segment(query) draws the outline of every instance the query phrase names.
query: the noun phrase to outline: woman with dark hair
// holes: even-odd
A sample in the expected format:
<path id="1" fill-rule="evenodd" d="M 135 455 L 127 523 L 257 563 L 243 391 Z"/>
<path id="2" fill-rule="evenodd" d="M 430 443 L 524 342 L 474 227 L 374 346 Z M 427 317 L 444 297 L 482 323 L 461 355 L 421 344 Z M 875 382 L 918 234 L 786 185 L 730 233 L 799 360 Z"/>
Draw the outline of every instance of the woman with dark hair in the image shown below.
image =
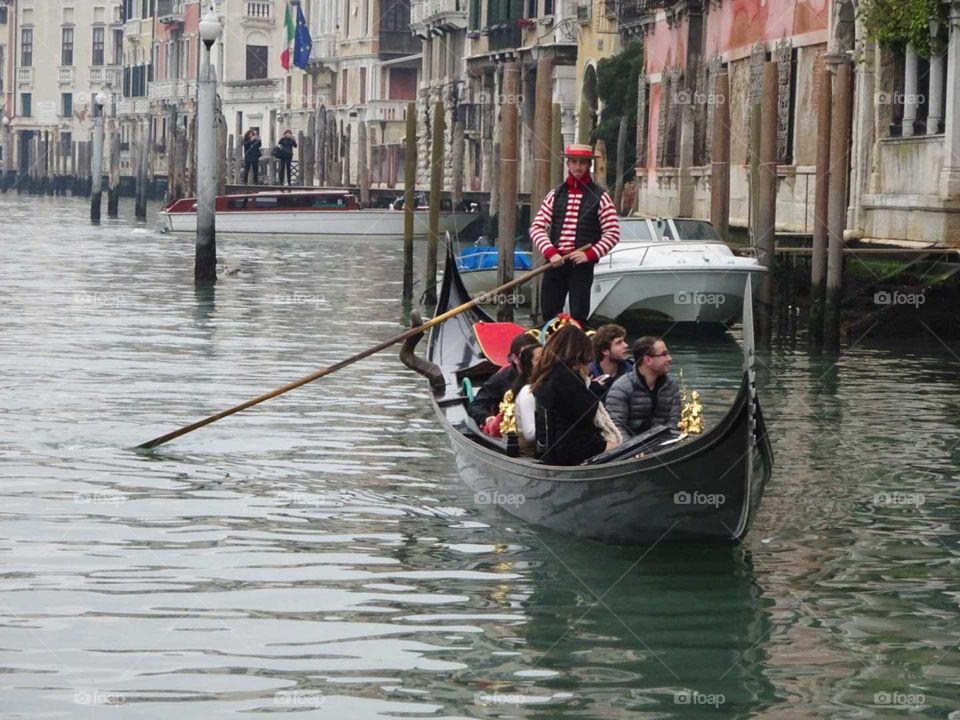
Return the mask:
<path id="1" fill-rule="evenodd" d="M 616 440 L 607 441 L 595 422 L 600 403 L 597 395 L 589 387 L 588 365 L 593 359 L 594 353 L 592 341 L 579 327 L 569 324 L 562 327 L 551 336 L 532 372 L 530 383 L 537 406 L 536 433 L 541 462 L 556 465 L 574 465 L 616 446 Z"/>
<path id="2" fill-rule="evenodd" d="M 535 366 L 542 352 L 542 347 L 538 345 L 524 347 L 519 356 L 519 374 L 511 389 L 513 393 L 518 440 L 521 454 L 531 456 L 535 454 L 536 446 L 536 403 L 529 381 Z"/>

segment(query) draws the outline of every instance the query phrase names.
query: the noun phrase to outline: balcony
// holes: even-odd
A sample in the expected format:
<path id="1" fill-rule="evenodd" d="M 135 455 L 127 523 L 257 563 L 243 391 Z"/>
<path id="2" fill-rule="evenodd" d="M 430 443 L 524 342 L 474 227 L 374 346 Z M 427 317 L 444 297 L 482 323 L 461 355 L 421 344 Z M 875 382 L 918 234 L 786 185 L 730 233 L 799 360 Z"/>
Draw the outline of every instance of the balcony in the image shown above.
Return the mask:
<path id="1" fill-rule="evenodd" d="M 153 81 L 149 84 L 147 98 L 150 101 L 178 100 L 196 96 L 196 80 L 180 80 Z"/>
<path id="2" fill-rule="evenodd" d="M 183 0 L 157 0 L 157 6 L 156 11 L 158 23 L 165 25 L 173 25 L 185 23 L 185 11 L 183 5 Z"/>
<path id="3" fill-rule="evenodd" d="M 312 44 L 310 61 L 328 65 L 334 62 L 337 58 L 336 47 L 336 36 L 331 34 L 329 35 L 320 35 L 312 39 Z"/>
<path id="4" fill-rule="evenodd" d="M 90 66 L 89 71 L 90 81 L 91 85 L 101 85 L 115 87 L 119 87 L 122 83 L 122 68 L 119 66 Z"/>
<path id="5" fill-rule="evenodd" d="M 284 81 L 280 79 L 229 81 L 223 83 L 223 102 L 239 103 L 243 102 L 275 104 L 283 104 L 286 100 L 285 96 Z"/>
<path id="6" fill-rule="evenodd" d="M 425 34 L 431 30 L 437 30 L 443 32 L 453 32 L 466 29 L 468 24 L 467 0 L 413 0 L 411 6 L 411 29 Z"/>
<path id="7" fill-rule="evenodd" d="M 274 0 L 245 0 L 244 5 L 244 13 L 243 18 L 244 22 L 263 23 L 273 25 L 275 20 L 275 5 Z M 296 15 L 294 15 L 294 22 L 296 22 Z"/>
<path id="8" fill-rule="evenodd" d="M 123 31 L 125 40 L 128 38 L 138 36 L 141 34 L 141 20 L 137 18 L 126 20 L 123 26 Z"/>
<path id="9" fill-rule="evenodd" d="M 58 69 L 58 84 L 63 85 L 72 85 L 74 82 L 74 66 L 60 66 Z"/>
<path id="10" fill-rule="evenodd" d="M 404 100 L 375 100 L 368 103 L 365 119 L 369 121 L 404 121 L 407 106 L 410 101 Z"/>
<path id="11" fill-rule="evenodd" d="M 16 70 L 16 77 L 17 85 L 33 85 L 34 67 L 18 67 Z"/>
<path id="12" fill-rule="evenodd" d="M 688 6 L 701 5 L 703 0 L 605 0 L 605 2 L 616 2 L 616 18 L 619 22 L 621 32 L 629 31 L 634 27 L 645 22 L 649 22 L 652 17 L 657 10 L 665 10 L 682 3 Z"/>

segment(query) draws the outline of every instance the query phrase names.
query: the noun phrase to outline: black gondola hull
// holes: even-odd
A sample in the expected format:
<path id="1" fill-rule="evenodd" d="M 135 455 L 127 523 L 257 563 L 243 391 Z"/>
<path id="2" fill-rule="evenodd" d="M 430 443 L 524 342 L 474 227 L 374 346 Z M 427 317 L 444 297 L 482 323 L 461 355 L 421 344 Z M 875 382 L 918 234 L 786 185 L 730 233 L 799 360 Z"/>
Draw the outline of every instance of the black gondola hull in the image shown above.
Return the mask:
<path id="1" fill-rule="evenodd" d="M 433 329 L 426 358 L 446 380 L 444 390 L 433 393 L 433 407 L 451 443 L 461 479 L 474 491 L 477 505 L 497 506 L 526 523 L 609 544 L 648 546 L 663 542 L 737 543 L 745 536 L 758 509 L 763 489 L 772 472 L 773 458 L 753 382 L 752 357 L 752 317 L 745 317 L 745 368 L 738 396 L 723 418 L 705 433 L 674 444 L 664 444 L 640 457 L 575 467 L 552 466 L 522 458 L 513 458 L 479 441 L 467 418 L 466 404 L 458 385 L 458 374 L 484 359 L 471 330 L 474 322 L 491 320 L 481 310 L 474 308 Z M 449 256 L 437 310 L 439 314 L 470 299 Z"/>

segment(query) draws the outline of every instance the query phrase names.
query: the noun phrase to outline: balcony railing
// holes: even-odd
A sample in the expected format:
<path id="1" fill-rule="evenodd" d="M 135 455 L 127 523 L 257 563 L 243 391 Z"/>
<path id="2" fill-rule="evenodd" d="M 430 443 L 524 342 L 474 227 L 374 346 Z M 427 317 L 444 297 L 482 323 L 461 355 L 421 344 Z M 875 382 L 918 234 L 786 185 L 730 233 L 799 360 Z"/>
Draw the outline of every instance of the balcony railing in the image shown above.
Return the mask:
<path id="1" fill-rule="evenodd" d="M 171 100 L 184 99 L 196 96 L 196 80 L 177 80 L 155 81 L 149 84 L 147 97 L 149 101 L 164 100 Z"/>
<path id="2" fill-rule="evenodd" d="M 20 85 L 27 85 L 33 83 L 33 79 L 34 67 L 18 67 L 16 72 L 17 84 Z"/>
<path id="3" fill-rule="evenodd" d="M 244 4 L 244 19 L 247 20 L 273 22 L 275 17 L 274 0 L 247 0 Z"/>
<path id="4" fill-rule="evenodd" d="M 89 70 L 90 76 L 90 83 L 93 85 L 106 85 L 114 87 L 119 87 L 122 82 L 122 68 L 118 66 L 90 66 Z"/>
<path id="5" fill-rule="evenodd" d="M 616 6 L 616 15 L 622 28 L 628 26 L 652 15 L 656 10 L 667 9 L 677 4 L 681 0 L 604 0 L 608 3 L 615 2 Z"/>
<path id="6" fill-rule="evenodd" d="M 223 98 L 225 102 L 259 102 L 273 104 L 283 103 L 285 99 L 285 92 L 282 79 L 273 80 L 233 81 L 223 83 Z"/>
<path id="7" fill-rule="evenodd" d="M 411 4 L 411 24 L 425 23 L 436 27 L 448 29 L 465 29 L 467 25 L 467 0 L 413 0 Z"/>
<path id="8" fill-rule="evenodd" d="M 335 35 L 320 35 L 312 39 L 311 57 L 311 61 L 324 62 L 329 62 L 335 60 L 337 56 L 336 49 L 336 39 Z"/>
<path id="9" fill-rule="evenodd" d="M 374 100 L 367 104 L 366 120 L 391 121 L 401 121 L 405 120 L 405 112 L 409 101 L 403 100 Z"/>
<path id="10" fill-rule="evenodd" d="M 185 19 L 185 13 L 183 4 L 183 0 L 157 0 L 157 18 L 159 23 L 167 25 L 183 23 Z"/>
<path id="11" fill-rule="evenodd" d="M 62 66 L 58 68 L 58 83 L 62 85 L 72 85 L 74 82 L 74 66 Z"/>

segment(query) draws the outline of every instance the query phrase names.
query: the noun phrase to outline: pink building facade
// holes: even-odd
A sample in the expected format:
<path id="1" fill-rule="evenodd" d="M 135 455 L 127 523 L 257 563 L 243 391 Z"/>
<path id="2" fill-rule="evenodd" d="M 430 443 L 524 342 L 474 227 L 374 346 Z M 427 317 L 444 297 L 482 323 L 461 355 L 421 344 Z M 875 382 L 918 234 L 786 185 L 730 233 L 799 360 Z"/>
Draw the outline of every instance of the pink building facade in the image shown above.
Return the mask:
<path id="1" fill-rule="evenodd" d="M 847 237 L 960 245 L 960 196 L 956 187 L 955 148 L 960 149 L 954 120 L 960 98 L 946 90 L 957 83 L 957 64 L 958 22 L 937 29 L 943 51 L 929 60 L 908 57 L 912 51 L 881 48 L 868 40 L 857 18 L 856 2 L 846 0 L 620 0 L 620 33 L 644 42 L 646 75 L 640 81 L 638 106 L 636 211 L 643 214 L 709 217 L 714 77 L 721 71 L 728 72 L 731 131 L 731 225 L 746 227 L 750 214 L 750 106 L 760 94 L 764 61 L 778 63 L 778 160 L 777 231 L 804 234 L 813 232 L 817 118 L 817 78 L 821 68 L 852 61 L 854 76 Z M 960 17 L 960 3 L 949 2 L 947 11 Z"/>

